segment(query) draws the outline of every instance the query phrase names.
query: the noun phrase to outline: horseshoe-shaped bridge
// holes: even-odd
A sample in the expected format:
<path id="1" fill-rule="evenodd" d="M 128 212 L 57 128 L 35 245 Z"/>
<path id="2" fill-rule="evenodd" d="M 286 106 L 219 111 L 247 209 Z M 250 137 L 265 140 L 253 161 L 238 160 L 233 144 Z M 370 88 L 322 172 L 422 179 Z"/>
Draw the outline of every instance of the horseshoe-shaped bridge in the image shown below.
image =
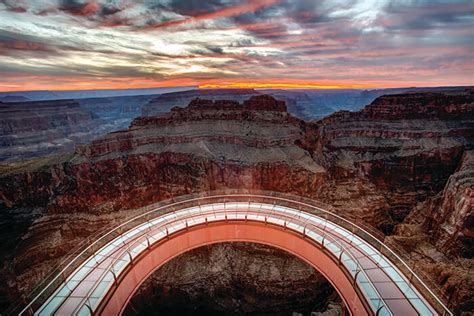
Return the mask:
<path id="1" fill-rule="evenodd" d="M 214 243 L 240 241 L 266 244 L 286 251 L 304 260 L 327 278 L 338 292 L 351 315 L 452 315 L 442 302 L 416 273 L 399 256 L 368 230 L 338 215 L 329 207 L 311 200 L 280 194 L 266 192 L 257 194 L 241 193 L 213 193 L 206 196 L 189 196 L 152 205 L 140 210 L 137 215 L 107 231 L 77 251 L 31 295 L 25 307 L 20 311 L 20 315 L 117 315 L 121 313 L 142 282 L 158 268 L 178 255 L 195 248 Z"/>

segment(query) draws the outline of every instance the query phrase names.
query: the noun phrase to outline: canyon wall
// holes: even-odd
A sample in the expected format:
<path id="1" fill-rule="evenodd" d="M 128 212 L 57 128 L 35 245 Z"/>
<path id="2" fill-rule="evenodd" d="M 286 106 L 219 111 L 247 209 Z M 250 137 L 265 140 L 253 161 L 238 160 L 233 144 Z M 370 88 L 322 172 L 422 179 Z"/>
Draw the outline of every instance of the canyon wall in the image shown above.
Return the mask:
<path id="1" fill-rule="evenodd" d="M 472 147 L 474 138 L 474 96 L 468 92 L 454 95 L 435 93 L 413 94 L 383 96 L 379 98 L 359 112 L 338 112 L 320 121 L 319 141 L 317 150 L 320 163 L 328 169 L 331 176 L 337 179 L 367 179 L 377 187 L 389 205 L 389 217 L 393 222 L 383 224 L 383 229 L 387 234 L 393 229 L 393 225 L 402 221 L 416 202 L 436 194 L 443 189 L 449 176 L 455 171 L 465 150 Z"/>
<path id="2" fill-rule="evenodd" d="M 103 123 L 90 112 L 81 108 L 78 102 L 71 100 L 62 101 L 48 101 L 13 103 L 0 103 L 0 160 L 36 157 L 73 150 L 76 143 L 87 142 L 100 134 L 96 127 Z"/>
<path id="3" fill-rule="evenodd" d="M 153 116 L 170 111 L 174 106 L 185 107 L 193 100 L 197 98 L 216 101 L 217 100 L 226 100 L 230 101 L 243 102 L 251 97 L 259 94 L 256 90 L 252 89 L 197 89 L 193 90 L 167 93 L 165 93 L 155 98 L 143 107 L 142 112 L 142 116 Z"/>
<path id="4" fill-rule="evenodd" d="M 28 159 L 38 157 L 45 157 L 57 154 L 73 152 L 76 144 L 85 144 L 98 137 L 117 130 L 126 128 L 134 118 L 140 116 L 142 106 L 157 96 L 155 95 L 139 95 L 137 96 L 105 97 L 97 98 L 85 98 L 77 100 L 64 100 L 42 101 L 0 103 L 0 160 L 11 160 Z"/>
<path id="5" fill-rule="evenodd" d="M 474 150 L 465 151 L 458 168 L 454 174 L 450 176 L 447 184 L 440 197 L 433 205 L 430 216 L 427 219 L 426 224 L 432 233 L 432 240 L 438 247 L 442 251 L 461 255 L 463 257 L 474 258 L 474 214 L 473 210 L 474 206 Z"/>
<path id="6" fill-rule="evenodd" d="M 272 247 L 258 244 L 236 242 L 210 245 L 190 251 L 172 260 L 155 272 L 142 284 L 125 311 L 124 315 L 149 315 L 177 313 L 181 315 L 199 314 L 204 315 L 243 315 L 291 315 L 294 311 L 308 316 L 312 312 L 326 310 L 328 300 L 338 300 L 338 294 L 328 281 L 310 265 L 290 254 Z"/>

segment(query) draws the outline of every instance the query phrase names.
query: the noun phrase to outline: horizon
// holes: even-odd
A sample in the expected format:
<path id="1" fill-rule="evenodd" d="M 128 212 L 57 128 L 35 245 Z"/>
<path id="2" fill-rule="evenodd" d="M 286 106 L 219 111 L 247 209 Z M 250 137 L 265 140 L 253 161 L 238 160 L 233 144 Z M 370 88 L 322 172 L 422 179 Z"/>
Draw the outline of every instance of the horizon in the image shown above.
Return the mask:
<path id="1" fill-rule="evenodd" d="M 72 89 L 74 90 L 66 89 L 44 90 L 5 90 L 7 91 L 0 90 L 0 93 L 4 94 L 11 93 L 34 92 L 69 92 L 92 91 L 116 91 L 139 90 L 169 89 L 178 88 L 189 88 L 189 90 L 182 90 L 180 91 L 199 90 L 237 90 L 241 89 L 243 90 L 247 89 L 259 91 L 260 90 L 337 90 L 365 90 L 370 91 L 374 90 L 407 89 L 419 89 L 448 88 L 446 89 L 452 88 L 467 89 L 474 88 L 474 85 L 449 85 L 445 86 L 403 86 L 397 87 L 375 88 L 370 87 L 366 88 L 346 88 L 342 87 L 334 88 L 306 88 L 296 87 L 292 88 L 288 87 L 242 87 L 228 86 L 212 87 L 190 86 L 181 86 L 159 87 L 130 88 L 125 88 L 115 89 L 111 88 L 97 89 Z"/>
<path id="2" fill-rule="evenodd" d="M 474 63 L 473 52 L 474 3 L 468 1 L 382 0 L 348 1 L 261 0 L 257 1 L 233 0 L 185 1 L 181 0 L 153 1 L 58 0 L 24 1 L 0 0 L 0 91 L 73 91 L 99 89 L 145 89 L 190 86 L 206 88 L 358 89 L 376 89 L 414 87 L 473 86 Z"/>

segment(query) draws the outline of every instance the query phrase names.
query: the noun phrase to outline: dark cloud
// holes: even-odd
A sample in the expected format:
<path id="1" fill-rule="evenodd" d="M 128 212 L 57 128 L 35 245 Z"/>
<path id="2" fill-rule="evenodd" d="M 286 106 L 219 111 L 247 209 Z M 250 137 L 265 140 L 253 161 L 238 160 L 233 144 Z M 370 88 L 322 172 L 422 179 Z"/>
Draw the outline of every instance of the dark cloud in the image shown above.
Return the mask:
<path id="1" fill-rule="evenodd" d="M 106 4 L 102 6 L 100 10 L 100 15 L 103 16 L 108 16 L 113 15 L 123 10 L 123 8 L 115 4 Z"/>
<path id="2" fill-rule="evenodd" d="M 321 8 L 322 1 L 292 0 L 282 0 L 271 6 L 264 7 L 254 12 L 249 12 L 233 17 L 233 22 L 255 36 L 263 39 L 272 40 L 284 39 L 290 37 L 295 28 L 310 31 L 321 23 L 330 22 L 336 19 L 328 17 L 327 12 Z"/>
<path id="3" fill-rule="evenodd" d="M 189 16 L 196 16 L 212 12 L 241 3 L 241 1 L 235 0 L 228 1 L 224 0 L 173 0 L 168 3 L 150 3 L 150 9 L 161 10 L 165 9 L 182 15 Z"/>
<path id="4" fill-rule="evenodd" d="M 57 53 L 57 49 L 52 45 L 45 43 L 43 39 L 33 36 L 12 32 L 4 30 L 0 30 L 0 55 L 14 55 L 23 52 L 28 53 L 47 54 Z"/>
<path id="5" fill-rule="evenodd" d="M 222 54 L 223 52 L 223 48 L 221 47 L 208 45 L 207 47 L 206 45 L 206 49 L 213 53 Z"/>
<path id="6" fill-rule="evenodd" d="M 61 0 L 58 9 L 67 13 L 71 15 L 80 16 L 91 16 L 95 14 L 100 10 L 100 6 L 96 2 L 92 1 L 74 0 Z"/>
<path id="7" fill-rule="evenodd" d="M 23 1 L 15 0 L 0 0 L 0 3 L 4 5 L 7 10 L 11 12 L 22 13 L 23 13 L 27 12 L 27 8 Z"/>
<path id="8" fill-rule="evenodd" d="M 472 26 L 474 22 L 474 2 L 466 4 L 432 4 L 421 6 L 417 6 L 416 8 L 404 6 L 397 6 L 391 5 L 387 7 L 386 15 L 380 18 L 380 24 L 388 30 L 427 30 L 439 28 L 464 27 Z"/>
<path id="9" fill-rule="evenodd" d="M 46 38 L 2 30 L 0 28 L 0 55 L 14 56 L 20 54 L 51 56 L 64 55 L 79 52 L 90 52 L 110 55 L 117 54 L 117 52 L 111 49 L 107 49 L 100 46 L 96 46 L 78 41 L 77 43 L 74 42 L 57 44 Z"/>
<path id="10" fill-rule="evenodd" d="M 201 48 L 191 50 L 190 53 L 193 55 L 207 55 L 224 54 L 224 50 L 222 47 L 209 45 L 206 45 Z"/>
<path id="11" fill-rule="evenodd" d="M 61 0 L 57 8 L 54 7 L 46 8 L 37 12 L 38 15 L 46 15 L 53 12 L 57 12 L 58 10 L 77 17 L 86 19 L 86 21 L 95 23 L 98 26 L 108 27 L 125 26 L 133 26 L 133 21 L 126 17 L 121 15 L 121 13 L 126 12 L 128 8 L 133 6 L 134 2 L 116 1 L 109 1 L 105 2 L 78 0 Z"/>
<path id="12" fill-rule="evenodd" d="M 163 76 L 159 74 L 152 74 L 138 70 L 134 67 L 121 67 L 117 66 L 103 67 L 92 66 L 87 68 L 71 65 L 65 65 L 60 68 L 42 67 L 42 65 L 38 65 L 34 67 L 22 65 L 0 65 L 0 72 L 4 73 L 21 74 L 43 75 L 50 76 L 61 76 L 76 77 L 85 76 L 89 78 L 94 77 L 110 77 L 141 78 L 152 77 L 158 79 L 163 78 Z"/>

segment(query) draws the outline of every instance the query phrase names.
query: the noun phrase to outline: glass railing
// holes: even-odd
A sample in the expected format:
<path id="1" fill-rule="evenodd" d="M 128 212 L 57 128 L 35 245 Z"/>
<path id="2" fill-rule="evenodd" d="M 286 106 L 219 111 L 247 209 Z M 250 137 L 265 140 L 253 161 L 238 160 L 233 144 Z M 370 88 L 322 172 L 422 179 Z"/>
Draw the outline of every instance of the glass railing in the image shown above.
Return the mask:
<path id="1" fill-rule="evenodd" d="M 71 275 L 78 267 L 105 245 L 131 229 L 141 222 L 148 222 L 158 214 L 161 215 L 196 205 L 222 202 L 229 203 L 239 201 L 257 202 L 289 207 L 316 215 L 342 227 L 360 237 L 383 254 L 410 280 L 410 284 L 415 287 L 440 315 L 453 315 L 435 292 L 437 288 L 427 277 L 414 272 L 409 266 L 410 257 L 392 245 L 388 246 L 384 244 L 384 236 L 373 228 L 368 225 L 344 217 L 336 213 L 334 208 L 323 203 L 309 199 L 280 193 L 261 191 L 225 190 L 181 196 L 141 208 L 130 212 L 130 216 L 120 225 L 113 223 L 92 235 L 84 241 L 52 270 L 29 294 L 7 311 L 7 314 L 16 314 L 21 313 L 28 315 L 39 309 L 47 300 L 66 280 L 67 276 Z M 379 311 L 384 313 L 384 307 Z"/>
<path id="2" fill-rule="evenodd" d="M 90 286 L 92 281 L 94 285 L 87 290 L 81 289 L 82 303 L 88 306 L 77 307 L 76 311 L 82 309 L 85 315 L 90 311 L 95 311 L 99 302 L 103 299 L 110 287 L 117 284 L 113 282 L 132 261 L 156 242 L 168 236 L 173 233 L 198 224 L 234 220 L 247 220 L 258 221 L 285 227 L 294 230 L 312 238 L 328 251 L 332 258 L 345 268 L 348 275 L 353 279 L 355 285 L 357 276 L 369 280 L 365 274 L 364 267 L 360 265 L 358 259 L 353 256 L 351 251 L 332 233 L 336 226 L 311 214 L 306 220 L 303 212 L 268 204 L 239 202 L 235 203 L 218 203 L 197 207 L 186 208 L 160 217 L 161 221 L 155 220 L 139 225 L 105 246 L 97 252 L 77 270 L 68 279 L 51 297 L 45 306 L 40 310 L 40 314 L 48 314 L 58 308 L 67 298 L 71 293 L 69 284 L 94 274 L 92 278 L 88 278 L 86 283 Z M 374 314 L 379 310 L 389 310 L 376 287 L 370 281 L 366 281 L 363 287 L 359 287 Z M 339 228 L 339 232 L 348 237 L 351 233 Z M 75 301 L 80 297 L 77 293 L 72 293 Z"/>

